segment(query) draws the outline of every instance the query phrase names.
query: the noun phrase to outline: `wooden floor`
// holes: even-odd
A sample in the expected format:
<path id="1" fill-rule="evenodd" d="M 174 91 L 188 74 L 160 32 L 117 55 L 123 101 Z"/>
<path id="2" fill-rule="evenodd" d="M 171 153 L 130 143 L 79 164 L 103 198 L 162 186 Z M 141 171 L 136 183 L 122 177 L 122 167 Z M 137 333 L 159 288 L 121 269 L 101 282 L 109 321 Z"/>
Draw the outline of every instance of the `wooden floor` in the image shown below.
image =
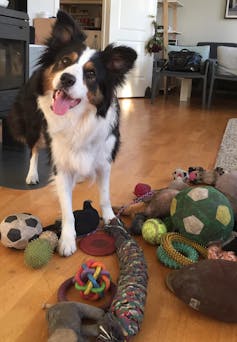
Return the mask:
<path id="1" fill-rule="evenodd" d="M 194 99 L 190 105 L 181 105 L 177 96 L 170 95 L 166 99 L 162 96 L 157 98 L 153 106 L 148 99 L 124 99 L 120 101 L 122 110 L 122 144 L 120 153 L 118 158 L 113 166 L 111 184 L 111 197 L 113 205 L 121 205 L 129 203 L 133 198 L 134 187 L 138 182 L 149 183 L 153 189 L 164 187 L 171 181 L 171 175 L 174 169 L 178 167 L 186 169 L 190 166 L 200 165 L 207 169 L 212 169 L 216 156 L 227 122 L 229 118 L 237 117 L 236 101 L 225 98 L 215 98 L 215 104 L 211 110 L 201 110 L 199 99 Z M 91 257 L 78 250 L 73 256 L 65 259 L 55 254 L 47 266 L 39 270 L 31 270 L 24 265 L 23 252 L 10 250 L 0 244 L 0 342 L 39 342 L 47 340 L 47 326 L 44 312 L 41 307 L 43 303 L 55 303 L 57 288 L 66 279 L 74 275 L 81 263 Z M 233 324 L 227 324 L 210 319 L 184 305 L 166 288 L 164 280 L 166 275 L 170 270 L 161 265 L 156 257 L 156 248 L 147 244 L 140 237 L 136 239 L 144 250 L 149 270 L 149 281 L 147 302 L 141 331 L 133 340 L 137 342 L 153 342 L 157 341 L 168 342 L 204 342 L 208 341 L 223 342 L 237 342 L 237 326 Z M 10 214 L 21 212 L 30 212 L 39 217 L 44 225 L 52 224 L 60 214 L 59 208 L 53 185 L 41 189 L 24 191 L 0 187 L 0 220 Z M 74 209 L 80 209 L 85 199 L 91 199 L 95 207 L 99 210 L 96 186 L 85 184 L 77 185 L 74 194 Z M 115 255 L 97 259 L 104 261 L 115 282 L 119 275 L 118 261 Z M 76 294 L 72 291 L 70 299 L 76 299 Z"/>

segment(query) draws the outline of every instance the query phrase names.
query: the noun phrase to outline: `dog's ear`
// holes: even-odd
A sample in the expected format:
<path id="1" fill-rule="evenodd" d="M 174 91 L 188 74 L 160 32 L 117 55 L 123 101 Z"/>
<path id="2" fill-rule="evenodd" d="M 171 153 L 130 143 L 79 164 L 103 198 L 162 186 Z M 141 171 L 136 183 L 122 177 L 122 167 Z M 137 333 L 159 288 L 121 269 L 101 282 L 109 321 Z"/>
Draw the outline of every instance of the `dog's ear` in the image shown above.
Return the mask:
<path id="1" fill-rule="evenodd" d="M 137 57 L 137 54 L 135 50 L 129 47 L 123 46 L 116 46 L 116 47 L 112 44 L 111 44 L 106 47 L 104 51 L 102 51 L 102 57 L 104 64 L 106 68 L 110 73 L 111 77 L 114 79 L 115 85 L 121 85 L 123 82 L 125 78 L 126 73 L 131 69 L 133 68 L 135 61 Z"/>
<path id="2" fill-rule="evenodd" d="M 82 31 L 80 28 L 79 24 L 75 22 L 73 18 L 65 12 L 60 10 L 59 10 L 57 14 L 57 18 L 55 24 L 54 24 L 51 37 L 48 43 L 48 45 L 59 46 L 64 45 L 72 41 L 77 41 L 82 42 L 86 39 L 86 35 Z"/>

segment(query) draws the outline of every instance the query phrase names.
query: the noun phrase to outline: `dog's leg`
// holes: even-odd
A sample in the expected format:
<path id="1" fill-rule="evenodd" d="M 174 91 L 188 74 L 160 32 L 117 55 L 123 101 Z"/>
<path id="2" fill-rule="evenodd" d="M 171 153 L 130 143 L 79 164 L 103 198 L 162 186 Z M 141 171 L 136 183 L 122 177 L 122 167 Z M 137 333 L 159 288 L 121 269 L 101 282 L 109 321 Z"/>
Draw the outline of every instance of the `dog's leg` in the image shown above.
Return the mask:
<path id="1" fill-rule="evenodd" d="M 61 172 L 59 171 L 55 177 L 58 196 L 61 208 L 62 216 L 62 227 L 61 236 L 59 242 L 59 254 L 63 256 L 69 256 L 73 254 L 76 250 L 76 234 L 74 225 L 75 225 L 73 212 L 72 207 L 72 192 L 74 185 L 74 181 L 73 177 L 69 173 Z"/>
<path id="2" fill-rule="evenodd" d="M 102 216 L 104 220 L 105 223 L 109 223 L 109 221 L 115 217 L 115 215 L 112 209 L 110 199 L 110 175 L 111 167 L 110 163 L 106 163 L 108 164 L 102 166 L 104 167 L 100 169 L 97 174 L 100 196 L 100 204 L 102 212 Z"/>
<path id="3" fill-rule="evenodd" d="M 26 179 L 26 183 L 29 184 L 35 184 L 39 183 L 38 168 L 38 162 L 39 152 L 37 147 L 36 145 L 32 148 L 31 153 L 30 164 L 28 173 Z"/>

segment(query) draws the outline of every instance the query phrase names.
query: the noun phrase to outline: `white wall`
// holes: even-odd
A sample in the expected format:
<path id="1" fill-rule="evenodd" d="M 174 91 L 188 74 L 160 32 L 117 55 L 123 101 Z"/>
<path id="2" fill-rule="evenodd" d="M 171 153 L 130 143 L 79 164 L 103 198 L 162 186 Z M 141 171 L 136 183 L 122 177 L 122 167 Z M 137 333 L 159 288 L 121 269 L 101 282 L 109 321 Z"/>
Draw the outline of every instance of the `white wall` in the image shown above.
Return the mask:
<path id="1" fill-rule="evenodd" d="M 182 35 L 178 36 L 178 42 L 183 45 L 187 44 L 191 45 L 195 45 L 199 42 L 203 41 L 224 42 L 233 42 L 237 43 L 237 19 L 224 19 L 226 0 L 180 0 L 185 7 L 178 8 L 178 31 L 182 32 Z"/>
<path id="2" fill-rule="evenodd" d="M 27 5 L 28 9 L 28 13 L 30 20 L 30 24 L 32 24 L 32 19 L 33 19 L 38 16 L 39 13 L 43 11 L 43 12 L 47 12 L 48 16 L 49 17 L 56 16 L 57 10 L 58 12 L 60 0 L 42 0 L 38 1 L 34 0 L 28 0 Z"/>

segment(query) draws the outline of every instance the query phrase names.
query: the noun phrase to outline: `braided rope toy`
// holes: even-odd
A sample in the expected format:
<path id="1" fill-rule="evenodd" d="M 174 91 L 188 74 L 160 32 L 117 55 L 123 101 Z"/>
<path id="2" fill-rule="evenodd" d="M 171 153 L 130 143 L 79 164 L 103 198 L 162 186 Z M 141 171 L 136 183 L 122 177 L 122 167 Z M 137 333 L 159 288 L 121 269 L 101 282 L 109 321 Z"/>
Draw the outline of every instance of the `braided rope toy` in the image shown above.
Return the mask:
<path id="1" fill-rule="evenodd" d="M 146 200 L 150 198 L 154 195 L 156 191 L 154 190 L 150 190 L 152 191 L 149 191 L 143 195 L 140 196 L 134 199 L 129 203 L 125 205 L 121 206 L 116 215 L 117 218 L 121 218 L 120 217 L 124 210 L 130 207 L 131 205 L 142 202 L 144 200 Z"/>
<path id="2" fill-rule="evenodd" d="M 124 229 L 122 225 L 118 224 L 119 220 L 115 220 L 116 224 L 105 225 L 105 231 L 114 237 L 116 242 L 116 251 L 119 261 L 120 271 L 120 275 L 117 287 L 117 291 L 114 297 L 108 312 L 105 314 L 104 318 L 99 326 L 100 332 L 101 332 L 97 339 L 99 341 L 126 341 L 131 337 L 136 335 L 139 331 L 143 318 L 146 300 L 148 279 L 147 266 L 142 249 L 139 246 L 131 237 L 129 233 Z M 111 322 L 116 326 L 116 329 L 110 330 Z M 107 340 L 103 331 L 107 331 Z M 112 338 L 108 340 L 108 334 Z"/>
<path id="3" fill-rule="evenodd" d="M 157 250 L 157 256 L 159 260 L 167 266 L 171 268 L 180 268 L 183 266 L 191 264 L 197 261 L 199 256 L 197 252 L 203 257 L 207 259 L 207 249 L 199 244 L 193 241 L 188 239 L 177 233 L 168 233 L 161 236 L 161 240 L 160 245 Z"/>
<path id="4" fill-rule="evenodd" d="M 81 337 L 80 331 L 83 333 L 83 338 L 91 336 L 96 337 L 96 341 L 104 342 L 107 341 L 128 341 L 129 338 L 134 336 L 139 332 L 143 319 L 147 292 L 148 274 L 146 261 L 142 250 L 137 243 L 125 229 L 119 219 L 115 218 L 110 224 L 103 227 L 107 233 L 115 238 L 116 252 L 119 260 L 120 272 L 120 276 L 116 287 L 111 280 L 110 292 L 112 293 L 112 297 L 109 302 L 102 306 L 104 313 L 101 318 L 96 312 L 94 306 L 81 303 L 67 302 L 66 293 L 69 288 L 75 284 L 75 277 L 68 278 L 59 288 L 58 293 L 58 300 L 62 302 L 48 308 L 48 315 L 58 309 L 57 316 L 48 322 L 52 330 L 61 327 L 64 303 L 68 304 L 66 309 L 71 308 L 76 305 L 77 316 L 92 318 L 96 323 L 90 325 L 83 323 L 78 327 L 77 335 Z M 74 324 L 72 329 L 75 330 Z"/>
<path id="5" fill-rule="evenodd" d="M 108 291 L 110 287 L 110 283 L 111 279 L 109 272 L 105 270 L 105 265 L 101 262 L 96 261 L 92 260 L 88 260 L 87 262 L 81 265 L 74 278 L 75 280 L 75 287 L 79 292 L 82 298 L 92 300 L 96 300 L 104 296 L 104 293 Z"/>

